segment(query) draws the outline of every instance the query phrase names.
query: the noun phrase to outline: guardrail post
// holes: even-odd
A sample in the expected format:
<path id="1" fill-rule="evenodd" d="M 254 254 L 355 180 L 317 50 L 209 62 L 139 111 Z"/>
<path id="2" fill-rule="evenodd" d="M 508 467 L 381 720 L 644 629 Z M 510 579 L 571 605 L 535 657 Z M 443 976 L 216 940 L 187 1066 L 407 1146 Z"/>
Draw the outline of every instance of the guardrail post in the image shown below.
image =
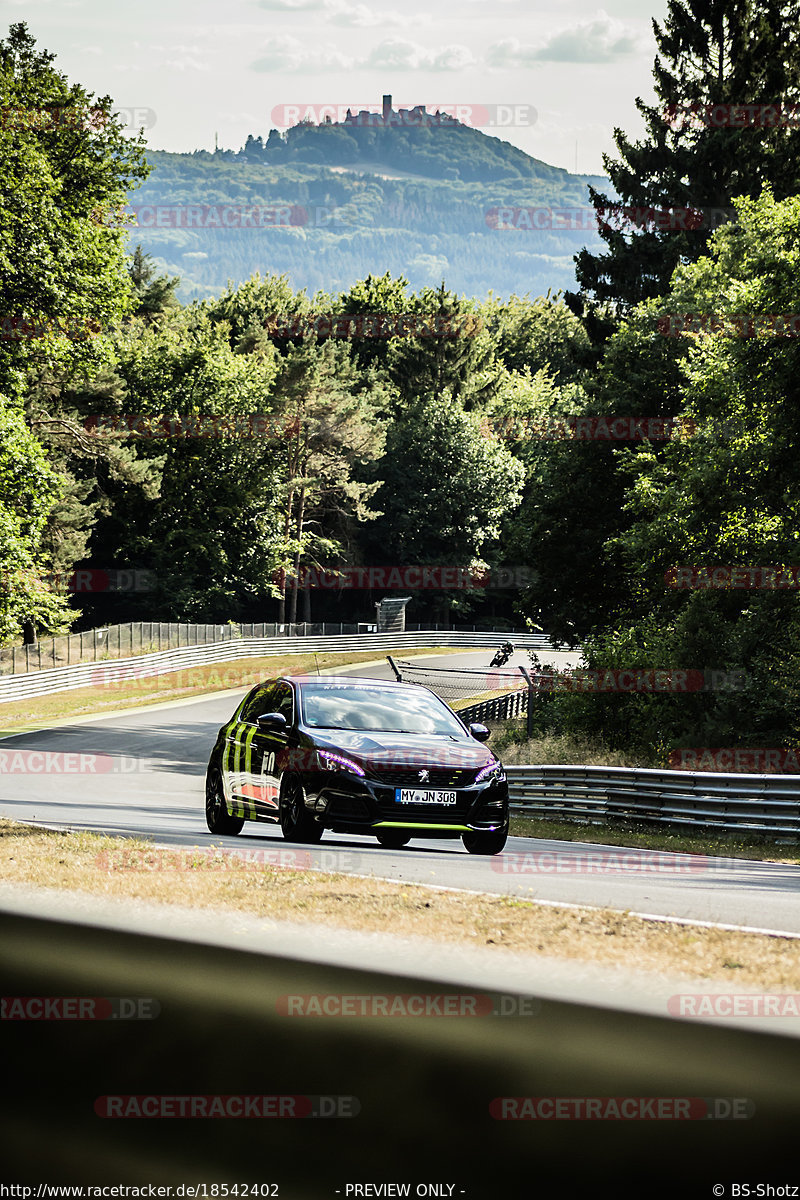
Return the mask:
<path id="1" fill-rule="evenodd" d="M 533 686 L 531 678 L 527 670 L 524 666 L 520 665 L 519 669 L 526 680 L 528 686 L 526 711 L 526 735 L 529 740 L 533 737 Z"/>

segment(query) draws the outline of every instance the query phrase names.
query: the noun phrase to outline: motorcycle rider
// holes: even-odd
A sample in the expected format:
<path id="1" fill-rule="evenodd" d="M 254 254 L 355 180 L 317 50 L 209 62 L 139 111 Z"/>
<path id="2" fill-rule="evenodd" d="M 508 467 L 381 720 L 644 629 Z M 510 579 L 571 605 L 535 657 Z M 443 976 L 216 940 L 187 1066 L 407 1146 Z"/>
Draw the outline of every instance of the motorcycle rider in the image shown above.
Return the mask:
<path id="1" fill-rule="evenodd" d="M 505 665 L 508 661 L 510 657 L 514 652 L 514 645 L 510 642 L 505 642 L 496 653 L 491 662 L 491 667 L 497 667 Z"/>

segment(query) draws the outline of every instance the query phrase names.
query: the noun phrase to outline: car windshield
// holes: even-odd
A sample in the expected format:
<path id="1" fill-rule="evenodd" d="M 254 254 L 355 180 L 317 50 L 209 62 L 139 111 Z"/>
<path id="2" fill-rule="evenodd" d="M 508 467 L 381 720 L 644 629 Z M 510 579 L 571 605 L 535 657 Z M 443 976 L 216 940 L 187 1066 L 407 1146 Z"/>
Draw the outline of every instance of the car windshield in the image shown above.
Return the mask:
<path id="1" fill-rule="evenodd" d="M 303 719 L 308 726 L 318 728 L 403 733 L 436 734 L 465 737 L 464 730 L 450 710 L 431 693 L 416 687 L 383 689 L 353 684 L 322 683 L 305 686 L 302 690 Z"/>

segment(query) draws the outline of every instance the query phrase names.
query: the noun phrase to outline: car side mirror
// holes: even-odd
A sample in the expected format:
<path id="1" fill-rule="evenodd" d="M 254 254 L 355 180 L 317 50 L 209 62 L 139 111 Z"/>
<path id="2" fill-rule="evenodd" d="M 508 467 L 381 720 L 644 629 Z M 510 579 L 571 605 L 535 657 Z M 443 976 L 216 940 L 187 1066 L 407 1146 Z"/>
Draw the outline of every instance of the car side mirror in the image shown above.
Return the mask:
<path id="1" fill-rule="evenodd" d="M 490 736 L 490 731 L 483 723 L 471 723 L 468 728 L 471 735 L 474 739 L 480 742 L 486 742 Z"/>
<path id="2" fill-rule="evenodd" d="M 256 723 L 260 732 L 269 733 L 287 733 L 287 724 L 285 716 L 280 713 L 266 713 L 258 716 Z"/>

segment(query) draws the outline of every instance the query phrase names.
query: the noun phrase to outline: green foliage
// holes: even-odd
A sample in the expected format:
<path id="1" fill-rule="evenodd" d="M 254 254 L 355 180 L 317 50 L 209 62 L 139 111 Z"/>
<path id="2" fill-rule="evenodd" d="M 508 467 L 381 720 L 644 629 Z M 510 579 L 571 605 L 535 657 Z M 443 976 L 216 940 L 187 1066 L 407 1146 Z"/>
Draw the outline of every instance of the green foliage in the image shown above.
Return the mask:
<path id="1" fill-rule="evenodd" d="M 800 130 L 797 126 L 759 123 L 750 128 L 708 123 L 690 115 L 691 107 L 777 103 L 791 110 L 800 100 L 800 54 L 796 34 L 800 13 L 799 0 L 669 0 L 666 20 L 652 23 L 659 54 L 653 66 L 657 104 L 635 103 L 646 124 L 646 138 L 634 143 L 621 131 L 614 132 L 619 158 L 604 157 L 605 167 L 621 205 L 658 213 L 675 208 L 698 210 L 729 208 L 735 196 L 756 197 L 768 183 L 780 199 L 797 192 Z M 609 315 L 596 306 L 609 302 L 624 311 L 641 300 L 663 295 L 677 266 L 704 256 L 714 224 L 707 221 L 692 229 L 647 227 L 633 235 L 613 219 L 600 231 L 608 251 L 599 255 L 589 248 L 581 250 L 576 259 L 580 293 L 568 298 L 575 311 L 587 311 L 593 337 L 610 331 Z M 590 186 L 593 205 L 599 210 L 608 206 L 608 197 Z"/>
<path id="2" fill-rule="evenodd" d="M 610 743 L 658 746 L 797 746 L 800 733 L 797 720 L 800 613 L 797 590 L 677 590 L 670 587 L 667 572 L 679 567 L 748 566 L 796 566 L 800 560 L 797 457 L 799 352 L 796 339 L 765 333 L 751 337 L 735 336 L 731 318 L 722 333 L 702 332 L 660 339 L 674 346 L 675 362 L 650 391 L 678 399 L 687 434 L 668 441 L 657 455 L 652 448 L 618 453 L 628 525 L 608 541 L 604 564 L 615 565 L 629 592 L 619 607 L 613 629 L 592 643 L 589 660 L 598 666 L 666 665 L 741 671 L 745 682 L 742 691 L 669 696 L 568 698 L 569 728 L 604 732 Z M 800 198 L 776 201 L 768 190 L 758 200 L 737 200 L 738 224 L 718 230 L 710 244 L 710 255 L 678 269 L 667 297 L 640 307 L 618 333 L 618 346 L 637 347 L 647 325 L 653 331 L 660 314 L 780 314 L 800 312 Z M 627 356 L 620 351 L 613 368 L 622 374 Z"/>
<path id="3" fill-rule="evenodd" d="M 376 465 L 377 477 L 383 482 L 375 500 L 384 511 L 369 537 L 380 562 L 449 564 L 470 567 L 498 540 L 502 517 L 517 505 L 523 472 L 520 464 L 497 440 L 482 433 L 478 418 L 464 411 L 448 396 L 429 400 L 395 418 L 387 431 L 386 454 Z"/>

